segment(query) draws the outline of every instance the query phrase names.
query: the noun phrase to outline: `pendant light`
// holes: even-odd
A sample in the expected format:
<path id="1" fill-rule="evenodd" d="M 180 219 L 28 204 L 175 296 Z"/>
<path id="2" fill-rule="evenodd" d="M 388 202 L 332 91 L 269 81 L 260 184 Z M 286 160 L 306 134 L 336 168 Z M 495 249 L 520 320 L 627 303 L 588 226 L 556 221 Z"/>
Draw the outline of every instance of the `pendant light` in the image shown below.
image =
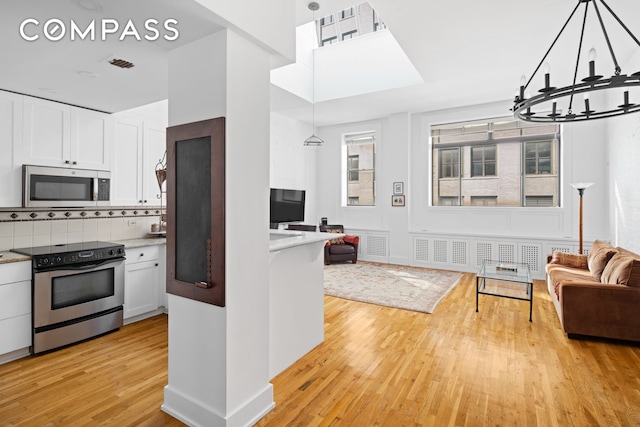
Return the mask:
<path id="1" fill-rule="evenodd" d="M 312 62 L 311 66 L 312 70 L 312 135 L 304 141 L 304 146 L 322 146 L 324 142 L 321 138 L 315 135 L 315 46 L 315 38 L 312 33 L 311 41 L 312 47 Z M 308 4 L 308 8 L 313 12 L 313 31 L 316 32 L 315 11 L 319 9 L 319 4 L 316 2 L 312 2 Z"/>
<path id="2" fill-rule="evenodd" d="M 528 122 L 576 122 L 611 117 L 640 111 L 640 100 L 630 97 L 631 90 L 640 86 L 640 70 L 630 74 L 623 74 L 614 51 L 603 17 L 605 11 L 611 15 L 611 21 L 618 24 L 624 31 L 620 31 L 625 39 L 624 32 L 640 47 L 640 41 L 613 11 L 604 0 L 573 0 L 578 3 L 528 81 L 524 75 L 521 80 L 521 84 L 515 98 L 513 110 L 515 117 Z M 550 82 L 550 71 L 545 61 L 565 29 L 574 16 L 583 16 L 572 84 L 561 87 L 553 87 Z M 588 57 L 589 75 L 578 81 L 578 73 L 587 21 L 590 5 L 595 13 L 614 66 L 613 75 L 607 78 L 596 74 L 596 52 L 593 47 L 590 51 Z M 590 101 L 589 94 L 598 91 L 614 92 L 617 101 L 612 106 L 600 105 Z M 540 88 L 537 95 L 529 96 L 527 89 L 544 62 L 544 87 Z M 581 106 L 574 106 L 574 98 L 580 94 L 580 99 L 584 99 L 584 112 Z M 582 5 L 585 9 L 582 14 L 576 13 Z M 550 108 L 552 113 L 547 114 Z"/>

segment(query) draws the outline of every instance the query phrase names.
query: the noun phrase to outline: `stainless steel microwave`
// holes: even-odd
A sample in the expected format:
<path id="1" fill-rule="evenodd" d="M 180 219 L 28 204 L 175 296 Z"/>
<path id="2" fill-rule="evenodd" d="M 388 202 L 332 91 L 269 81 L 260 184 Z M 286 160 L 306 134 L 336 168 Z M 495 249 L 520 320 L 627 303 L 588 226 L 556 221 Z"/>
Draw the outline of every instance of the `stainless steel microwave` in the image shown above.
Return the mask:
<path id="1" fill-rule="evenodd" d="M 110 172 L 106 171 L 66 168 L 36 166 L 32 165 L 23 165 L 23 207 L 89 207 L 108 206 L 110 202 Z"/>

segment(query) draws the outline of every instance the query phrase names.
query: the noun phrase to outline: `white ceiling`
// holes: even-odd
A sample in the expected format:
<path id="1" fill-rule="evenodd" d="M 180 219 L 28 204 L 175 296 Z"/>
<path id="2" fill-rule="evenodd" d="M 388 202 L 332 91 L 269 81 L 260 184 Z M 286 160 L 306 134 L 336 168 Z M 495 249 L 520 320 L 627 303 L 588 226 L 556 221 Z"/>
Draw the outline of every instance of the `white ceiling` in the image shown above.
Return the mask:
<path id="1" fill-rule="evenodd" d="M 167 98 L 167 53 L 170 49 L 219 30 L 215 15 L 192 0 L 97 0 L 104 10 L 100 13 L 90 12 L 76 5 L 91 0 L 2 0 L 0 16 L 0 37 L 3 54 L 3 65 L 0 69 L 0 88 L 104 111 L 115 112 Z M 316 126 L 377 118 L 400 112 L 428 111 L 512 99 L 522 74 L 530 75 L 579 0 L 443 0 L 369 0 L 424 80 L 425 84 L 316 103 Z M 53 16 L 67 21 L 72 18 L 78 23 L 108 17 L 126 22 L 131 17 L 142 29 L 144 20 L 152 16 L 160 20 L 175 18 L 180 21 L 180 39 L 170 43 L 165 41 L 147 42 L 109 40 L 95 43 L 37 41 L 29 43 L 22 40 L 17 31 L 19 23 L 29 16 L 44 21 Z M 276 87 L 272 87 L 272 110 L 306 121 L 310 120 L 309 103 Z M 568 43 L 558 45 L 550 59 L 554 77 L 571 70 L 577 48 L 577 35 L 567 29 Z M 607 0 L 610 6 L 636 35 L 640 37 L 640 0 Z M 621 45 L 618 29 L 611 27 L 613 45 L 624 73 L 633 73 L 640 69 L 625 69 L 624 65 L 640 48 L 627 37 Z M 350 6 L 355 2 L 344 0 L 321 0 L 316 18 Z M 295 0 L 297 24 L 312 20 L 307 0 Z M 126 70 L 108 65 L 106 59 L 117 57 L 136 63 L 134 68 Z M 590 40 L 588 35 L 584 46 L 598 45 L 599 58 L 608 56 L 602 41 Z M 83 77 L 80 71 L 95 73 L 99 77 Z M 613 72 L 603 66 L 599 73 L 609 75 Z M 567 65 L 557 65 L 568 57 Z"/>

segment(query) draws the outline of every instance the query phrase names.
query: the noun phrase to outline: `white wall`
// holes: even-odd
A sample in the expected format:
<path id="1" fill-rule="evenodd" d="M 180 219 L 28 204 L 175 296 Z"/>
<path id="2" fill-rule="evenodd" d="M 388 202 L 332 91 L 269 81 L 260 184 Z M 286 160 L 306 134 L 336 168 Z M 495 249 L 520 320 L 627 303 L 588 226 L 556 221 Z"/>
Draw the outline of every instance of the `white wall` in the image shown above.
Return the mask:
<path id="1" fill-rule="evenodd" d="M 315 225 L 319 223 L 320 216 L 317 211 L 317 203 L 319 196 L 317 185 L 318 174 L 317 163 L 318 152 L 324 147 L 303 146 L 303 141 L 312 134 L 312 126 L 277 113 L 271 113 L 270 146 L 270 187 L 305 190 L 306 192 L 305 219 L 304 223 Z"/>
<path id="2" fill-rule="evenodd" d="M 640 114 L 637 114 L 611 119 L 605 143 L 609 154 L 611 175 L 607 190 L 610 196 L 610 201 L 608 205 L 610 210 L 612 243 L 626 248 L 640 254 L 640 192 L 638 186 L 640 179 Z"/>
<path id="3" fill-rule="evenodd" d="M 598 121 L 564 125 L 562 135 L 561 208 L 509 208 L 435 207 L 429 206 L 431 179 L 429 134 L 431 124 L 446 123 L 467 120 L 509 116 L 510 101 L 501 102 L 442 111 L 413 114 L 399 114 L 382 119 L 320 128 L 319 134 L 325 141 L 325 146 L 319 150 L 318 179 L 319 196 L 318 215 L 329 217 L 329 223 L 343 223 L 347 229 L 374 230 L 388 233 L 388 261 L 396 263 L 411 263 L 412 235 L 422 233 L 435 233 L 466 237 L 482 236 L 529 241 L 544 239 L 574 247 L 578 239 L 578 194 L 569 184 L 578 181 L 595 182 L 584 194 L 584 240 L 611 239 L 609 227 L 608 150 L 603 142 L 606 138 L 606 121 Z M 340 143 L 343 134 L 374 129 L 378 133 L 376 169 L 377 202 L 375 207 L 343 207 L 340 202 L 341 178 Z M 392 184 L 397 181 L 404 182 L 407 208 L 391 207 Z"/>

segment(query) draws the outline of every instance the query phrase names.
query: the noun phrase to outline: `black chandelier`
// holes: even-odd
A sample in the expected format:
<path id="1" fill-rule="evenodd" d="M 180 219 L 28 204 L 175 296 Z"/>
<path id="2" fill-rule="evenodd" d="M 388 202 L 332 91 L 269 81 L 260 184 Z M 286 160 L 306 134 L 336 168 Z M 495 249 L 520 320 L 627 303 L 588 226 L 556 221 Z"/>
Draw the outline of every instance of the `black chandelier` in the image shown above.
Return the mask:
<path id="1" fill-rule="evenodd" d="M 630 75 L 623 74 L 615 54 L 608 34 L 604 24 L 598 2 L 604 7 L 633 40 L 640 47 L 640 42 L 607 4 L 604 0 L 578 0 L 578 3 L 533 73 L 528 81 L 523 75 L 519 90 L 515 97 L 513 111 L 516 118 L 531 122 L 573 122 L 612 117 L 640 111 L 640 99 L 633 103 L 629 95 L 629 88 L 640 86 L 640 70 Z M 551 87 L 549 69 L 544 70 L 544 85 L 535 96 L 530 96 L 527 90 L 535 75 L 540 69 L 563 32 L 581 5 L 585 6 L 572 85 L 562 87 Z M 614 73 L 609 79 L 596 74 L 595 65 L 595 48 L 589 52 L 589 75 L 578 82 L 577 78 L 589 7 L 592 3 L 614 64 Z M 618 89 L 620 99 L 611 106 L 598 109 L 590 103 L 589 95 L 595 91 Z M 584 95 L 584 111 L 574 111 L 573 101 L 576 95 Z M 567 105 L 566 111 L 562 109 L 561 102 Z"/>

